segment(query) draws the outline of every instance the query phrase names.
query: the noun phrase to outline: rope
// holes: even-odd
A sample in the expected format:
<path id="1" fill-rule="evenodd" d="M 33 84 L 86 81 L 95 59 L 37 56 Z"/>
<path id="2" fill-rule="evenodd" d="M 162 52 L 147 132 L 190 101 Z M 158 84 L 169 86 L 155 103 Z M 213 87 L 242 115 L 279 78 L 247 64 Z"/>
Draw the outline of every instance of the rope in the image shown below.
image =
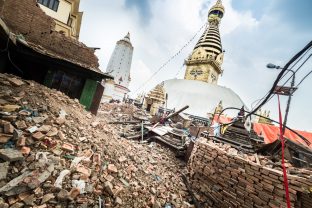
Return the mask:
<path id="1" fill-rule="evenodd" d="M 287 173 L 285 165 L 284 155 L 285 151 L 285 142 L 283 134 L 282 116 L 281 112 L 280 103 L 280 99 L 278 94 L 278 104 L 279 116 L 279 120 L 280 126 L 279 124 L 280 134 L 280 138 L 282 146 L 282 165 L 283 173 L 284 183 L 286 198 L 287 208 L 291 208 L 290 202 L 289 191 L 288 184 Z"/>

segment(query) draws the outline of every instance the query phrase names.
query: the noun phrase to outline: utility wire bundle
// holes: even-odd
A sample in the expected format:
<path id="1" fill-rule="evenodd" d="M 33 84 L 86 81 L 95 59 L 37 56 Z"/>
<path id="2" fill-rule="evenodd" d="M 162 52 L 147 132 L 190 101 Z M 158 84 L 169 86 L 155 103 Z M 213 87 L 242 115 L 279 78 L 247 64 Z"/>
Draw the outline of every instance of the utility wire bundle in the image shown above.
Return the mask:
<path id="1" fill-rule="evenodd" d="M 269 91 L 259 102 L 262 100 L 262 102 L 255 107 L 251 112 L 246 115 L 246 117 L 247 117 L 255 113 L 265 104 L 274 96 L 274 91 L 280 80 L 282 80 L 283 77 L 289 73 L 289 69 L 288 68 L 295 62 L 295 63 L 290 69 L 294 67 L 308 52 L 311 48 L 312 46 L 312 41 L 311 41 L 288 62 L 281 71 L 278 75 L 276 79 L 273 84 L 273 85 Z M 282 86 L 282 87 L 294 76 L 296 72 L 298 72 L 307 61 L 307 60 L 311 58 L 312 54 L 310 54 L 300 66 L 295 70 L 293 75 L 286 80 Z M 312 72 L 309 72 L 304 79 L 300 81 L 300 83 L 296 86 L 299 86 L 302 82 L 308 75 L 312 73 Z"/>
<path id="2" fill-rule="evenodd" d="M 279 82 L 300 62 L 311 49 L 312 47 L 312 41 L 311 41 L 288 62 L 281 71 L 278 75 L 271 88 L 267 94 L 262 98 L 257 100 L 257 106 L 249 112 L 244 110 L 247 114 L 244 119 L 246 119 L 252 115 L 256 115 L 256 116 L 263 117 L 262 115 L 258 115 L 257 111 L 271 99 L 275 96 L 274 91 Z M 293 77 L 312 56 L 312 54 L 309 54 L 308 56 L 300 65 L 289 78 L 285 81 L 281 87 L 284 87 L 289 80 Z M 292 129 L 286 126 L 284 127 L 294 133 L 307 143 L 310 146 L 310 142 L 304 137 Z M 241 109 L 233 107 L 229 107 L 224 109 L 220 112 L 218 119 L 219 120 L 220 115 L 226 111 L 227 110 L 241 110 Z M 301 85 L 304 80 L 312 73 L 312 70 L 306 74 L 300 81 L 297 85 L 296 88 Z M 222 124 L 220 124 L 224 126 L 226 125 L 230 125 L 236 121 L 234 118 L 231 122 Z M 280 123 L 276 121 L 268 118 L 271 122 L 278 123 Z"/>

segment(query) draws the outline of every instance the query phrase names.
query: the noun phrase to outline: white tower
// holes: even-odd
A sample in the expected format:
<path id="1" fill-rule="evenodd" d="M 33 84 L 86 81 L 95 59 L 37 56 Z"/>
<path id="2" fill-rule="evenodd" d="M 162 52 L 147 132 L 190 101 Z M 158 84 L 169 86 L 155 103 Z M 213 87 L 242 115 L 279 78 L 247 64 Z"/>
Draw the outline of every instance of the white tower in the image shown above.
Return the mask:
<path id="1" fill-rule="evenodd" d="M 105 89 L 103 99 L 104 102 L 109 100 L 114 99 L 122 101 L 124 97 L 129 91 L 128 87 L 131 80 L 130 76 L 130 72 L 133 52 L 133 47 L 130 41 L 130 32 L 122 39 L 118 41 L 112 54 L 107 67 L 106 72 L 114 77 L 114 83 L 109 83 L 105 84 Z M 112 93 L 112 86 L 110 85 L 114 85 L 114 89 Z"/>

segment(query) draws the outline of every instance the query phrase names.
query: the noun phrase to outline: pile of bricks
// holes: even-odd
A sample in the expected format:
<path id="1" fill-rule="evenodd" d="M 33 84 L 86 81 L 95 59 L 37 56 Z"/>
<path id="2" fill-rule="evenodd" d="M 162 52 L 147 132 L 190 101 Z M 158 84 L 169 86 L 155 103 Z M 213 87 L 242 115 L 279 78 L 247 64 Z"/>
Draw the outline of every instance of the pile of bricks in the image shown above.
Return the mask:
<path id="1" fill-rule="evenodd" d="M 216 144 L 211 141 L 200 139 L 196 143 L 188 165 L 192 187 L 197 194 L 197 198 L 208 207 L 286 207 L 286 202 L 282 171 L 280 168 L 274 169 L 261 165 L 261 161 L 257 163 L 248 159 L 248 155 L 241 154 L 232 148 L 226 148 L 221 144 Z M 312 175 L 312 171 L 307 170 L 303 170 L 297 175 L 292 175 L 288 174 L 290 198 L 292 207 L 312 207 Z"/>
<path id="2" fill-rule="evenodd" d="M 43 208 L 53 207 L 58 208 L 117 207 L 151 207 L 155 208 L 168 207 L 190 208 L 191 199 L 180 173 L 186 167 L 184 162 L 176 158 L 174 153 L 156 143 L 147 144 L 125 139 L 117 135 L 126 128 L 121 125 L 109 125 L 108 120 L 133 119 L 132 114 L 138 114 L 139 109 L 125 104 L 105 104 L 97 116 L 90 115 L 77 100 L 73 100 L 62 93 L 28 80 L 23 80 L 16 76 L 0 73 L 0 208 L 18 208 L 22 207 Z"/>

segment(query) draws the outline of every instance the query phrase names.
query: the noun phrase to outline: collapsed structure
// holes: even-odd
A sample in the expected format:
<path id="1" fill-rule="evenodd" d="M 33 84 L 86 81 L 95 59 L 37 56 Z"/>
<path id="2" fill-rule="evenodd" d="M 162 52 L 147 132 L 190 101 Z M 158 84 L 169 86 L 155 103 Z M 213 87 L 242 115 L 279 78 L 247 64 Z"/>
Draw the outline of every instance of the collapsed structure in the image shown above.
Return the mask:
<path id="1" fill-rule="evenodd" d="M 158 86 L 146 96 L 144 105 L 151 115 L 129 104 L 108 104 L 101 106 L 101 111 L 97 117 L 87 113 L 77 100 L 69 98 L 77 98 L 89 109 L 97 108 L 102 88 L 98 87 L 101 79 L 109 77 L 99 71 L 94 51 L 86 46 L 55 31 L 53 20 L 44 14 L 32 0 L 8 1 L 0 0 L 1 18 L 0 38 L 7 41 L 0 42 L 2 56 L 0 60 L 0 72 L 9 72 L 19 74 L 25 78 L 31 78 L 60 91 L 52 90 L 33 81 L 29 81 L 12 75 L 0 73 L 0 207 L 34 207 L 38 208 L 55 207 L 178 207 L 285 207 L 285 193 L 281 169 L 280 152 L 281 145 L 276 132 L 269 134 L 261 124 L 254 124 L 250 131 L 245 129 L 243 117 L 227 118 L 220 114 L 227 105 L 240 107 L 244 104 L 232 90 L 216 85 L 218 76 L 222 73 L 221 67 L 223 55 L 218 29 L 224 10 L 220 0 L 209 12 L 209 25 L 194 50 L 187 63 L 186 80 L 168 81 Z M 312 156 L 312 133 L 293 131 L 296 136 L 286 131 L 286 162 L 291 203 L 293 207 L 307 208 L 312 206 L 312 172 L 311 168 Z M 208 118 L 198 117 L 194 112 L 198 106 L 198 97 L 205 95 L 208 91 L 209 106 L 204 101 L 201 109 L 211 108 Z M 170 85 L 180 89 L 196 96 L 186 99 L 168 90 Z M 179 98 L 174 107 L 178 111 L 166 109 L 167 91 L 170 99 Z M 212 126 L 218 115 L 218 123 L 230 123 L 232 125 Z M 87 78 L 82 83 L 76 79 L 80 74 Z M 261 120 L 268 125 L 270 130 L 274 128 L 266 118 Z M 14 9 L 18 10 L 25 8 L 24 13 L 13 14 Z M 192 107 L 193 115 L 182 114 Z M 184 102 L 191 102 L 191 106 L 182 106 Z M 208 112 L 200 111 L 198 115 Z M 39 1 L 43 4 L 49 1 Z M 116 79 L 121 82 L 126 79 Z M 159 114 L 159 108 L 163 114 Z"/>
<path id="2" fill-rule="evenodd" d="M 35 0 L 6 1 L 0 0 L 0 7 L 0 40 L 1 54 L 0 61 L 0 73 L 13 73 L 26 79 L 30 79 L 63 92 L 72 98 L 77 98 L 89 110 L 96 114 L 102 95 L 104 89 L 101 83 L 103 79 L 112 79 L 112 77 L 101 72 L 99 68 L 98 59 L 94 53 L 94 49 L 87 46 L 71 37 L 68 37 L 56 31 L 54 19 L 44 13 Z"/>

